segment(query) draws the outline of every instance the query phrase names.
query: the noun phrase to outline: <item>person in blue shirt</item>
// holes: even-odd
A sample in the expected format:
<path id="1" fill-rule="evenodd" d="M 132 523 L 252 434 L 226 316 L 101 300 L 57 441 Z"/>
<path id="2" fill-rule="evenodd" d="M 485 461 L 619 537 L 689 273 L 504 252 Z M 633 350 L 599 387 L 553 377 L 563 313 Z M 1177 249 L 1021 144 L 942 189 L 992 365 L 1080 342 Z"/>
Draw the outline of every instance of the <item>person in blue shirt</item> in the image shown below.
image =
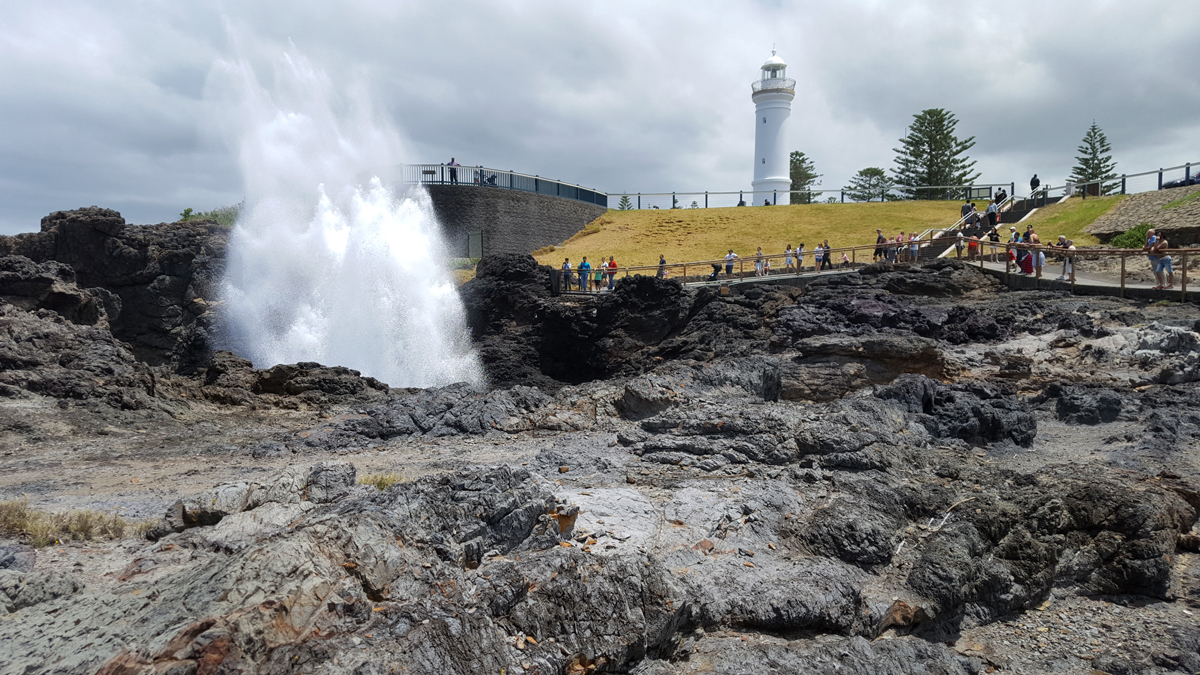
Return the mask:
<path id="1" fill-rule="evenodd" d="M 580 289 L 582 291 L 588 291 L 590 272 L 592 268 L 586 257 L 583 257 L 579 265 Z"/>

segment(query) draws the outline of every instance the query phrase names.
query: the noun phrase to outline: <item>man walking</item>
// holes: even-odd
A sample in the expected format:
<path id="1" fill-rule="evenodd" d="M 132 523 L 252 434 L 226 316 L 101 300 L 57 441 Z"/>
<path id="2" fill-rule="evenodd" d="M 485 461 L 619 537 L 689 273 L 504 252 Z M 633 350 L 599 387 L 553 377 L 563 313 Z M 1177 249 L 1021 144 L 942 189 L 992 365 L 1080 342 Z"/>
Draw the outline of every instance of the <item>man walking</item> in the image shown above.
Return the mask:
<path id="1" fill-rule="evenodd" d="M 451 184 L 457 184 L 457 171 L 456 167 L 460 166 L 460 164 L 456 162 L 453 156 L 447 166 L 449 167 L 449 178 Z"/>
<path id="2" fill-rule="evenodd" d="M 1035 172 L 1030 181 L 1030 195 L 1032 196 L 1037 189 L 1040 185 L 1040 180 Z"/>

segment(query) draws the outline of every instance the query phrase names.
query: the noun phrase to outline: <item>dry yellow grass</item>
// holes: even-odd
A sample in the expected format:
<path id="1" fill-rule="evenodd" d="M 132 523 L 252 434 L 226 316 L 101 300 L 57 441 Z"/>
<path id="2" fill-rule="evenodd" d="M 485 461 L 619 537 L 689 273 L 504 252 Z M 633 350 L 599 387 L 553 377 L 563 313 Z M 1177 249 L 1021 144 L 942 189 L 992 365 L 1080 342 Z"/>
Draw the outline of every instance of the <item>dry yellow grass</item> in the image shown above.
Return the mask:
<path id="1" fill-rule="evenodd" d="M 154 523 L 153 519 L 138 523 L 129 521 L 114 512 L 103 512 L 90 509 L 75 509 L 52 513 L 37 511 L 29 505 L 27 498 L 0 501 L 0 535 L 25 539 L 35 547 L 42 547 L 61 542 L 76 540 L 94 540 L 117 539 L 136 534 L 144 534 Z"/>
<path id="2" fill-rule="evenodd" d="M 383 491 L 395 484 L 403 482 L 405 479 L 403 475 L 395 472 L 382 472 L 363 475 L 358 480 L 359 484 L 372 486 L 377 488 L 378 490 Z"/>
<path id="3" fill-rule="evenodd" d="M 738 207 L 703 209 L 609 211 L 579 233 L 553 250 L 534 253 L 539 262 L 557 267 L 566 256 L 576 265 L 584 255 L 592 261 L 613 256 L 621 266 L 655 265 L 661 252 L 669 263 L 722 258 L 730 247 L 741 256 L 752 255 L 760 245 L 766 253 L 782 253 L 788 243 L 797 248 L 802 242 L 808 250 L 828 238 L 832 247 L 874 244 L 876 227 L 893 237 L 900 232 L 922 231 L 931 227 L 949 227 L 959 218 L 960 201 L 906 201 L 879 203 L 785 205 L 766 207 Z"/>

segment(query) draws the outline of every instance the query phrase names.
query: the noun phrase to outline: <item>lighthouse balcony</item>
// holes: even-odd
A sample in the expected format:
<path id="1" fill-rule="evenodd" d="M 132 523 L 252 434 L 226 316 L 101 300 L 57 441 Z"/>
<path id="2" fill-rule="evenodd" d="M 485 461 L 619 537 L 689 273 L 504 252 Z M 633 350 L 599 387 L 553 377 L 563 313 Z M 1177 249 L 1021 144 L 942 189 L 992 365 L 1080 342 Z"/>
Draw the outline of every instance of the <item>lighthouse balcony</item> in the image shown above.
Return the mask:
<path id="1" fill-rule="evenodd" d="M 771 91 L 772 92 L 778 91 L 783 92 L 794 93 L 795 89 L 795 80 L 791 78 L 766 78 L 752 82 L 752 92 L 754 93 Z"/>

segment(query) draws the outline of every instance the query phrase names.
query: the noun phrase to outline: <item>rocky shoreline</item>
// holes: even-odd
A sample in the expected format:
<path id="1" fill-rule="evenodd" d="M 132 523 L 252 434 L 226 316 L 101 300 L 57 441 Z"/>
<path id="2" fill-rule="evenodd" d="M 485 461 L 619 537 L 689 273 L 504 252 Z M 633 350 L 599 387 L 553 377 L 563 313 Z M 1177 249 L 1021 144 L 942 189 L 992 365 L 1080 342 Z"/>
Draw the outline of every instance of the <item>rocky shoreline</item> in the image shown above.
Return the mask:
<path id="1" fill-rule="evenodd" d="M 550 297 L 544 269 L 528 256 L 487 257 L 461 293 L 490 384 L 401 390 L 337 366 L 294 364 L 262 370 L 220 347 L 216 290 L 226 232 L 207 222 L 127 227 L 113 211 L 86 209 L 49 215 L 40 233 L 0 240 L 0 498 L 26 496 L 38 508 L 119 508 L 131 518 L 154 517 L 144 539 L 66 542 L 36 550 L 17 538 L 0 542 L 0 659 L 7 673 L 638 673 L 1159 673 L 1200 671 L 1200 455 L 1200 311 L 1193 307 L 1006 289 L 970 267 L 946 260 L 918 267 L 880 265 L 814 282 L 805 289 L 759 287 L 729 296 L 642 276 L 619 281 L 614 293 L 577 301 Z M 405 478 L 382 491 L 357 479 L 387 470 Z"/>

